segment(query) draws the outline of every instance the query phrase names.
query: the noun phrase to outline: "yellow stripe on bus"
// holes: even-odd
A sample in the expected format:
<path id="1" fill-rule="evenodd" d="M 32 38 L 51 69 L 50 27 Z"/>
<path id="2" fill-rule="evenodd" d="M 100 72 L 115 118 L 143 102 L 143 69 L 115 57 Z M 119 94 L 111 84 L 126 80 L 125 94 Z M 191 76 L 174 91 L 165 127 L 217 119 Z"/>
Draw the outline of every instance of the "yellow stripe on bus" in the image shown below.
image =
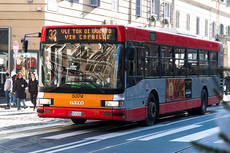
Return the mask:
<path id="1" fill-rule="evenodd" d="M 53 98 L 54 100 L 54 105 L 51 106 L 56 107 L 66 107 L 83 108 L 102 108 L 101 104 L 101 100 L 111 100 L 113 99 L 113 95 L 92 94 L 72 94 L 66 93 L 45 93 L 44 96 L 44 98 Z M 104 106 L 103 108 L 105 108 Z"/>

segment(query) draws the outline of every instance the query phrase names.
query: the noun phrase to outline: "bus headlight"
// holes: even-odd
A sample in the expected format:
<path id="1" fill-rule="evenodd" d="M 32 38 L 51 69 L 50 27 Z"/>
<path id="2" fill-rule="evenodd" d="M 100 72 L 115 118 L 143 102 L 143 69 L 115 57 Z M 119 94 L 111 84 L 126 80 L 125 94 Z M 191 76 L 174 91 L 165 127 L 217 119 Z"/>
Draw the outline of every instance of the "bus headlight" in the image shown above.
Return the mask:
<path id="1" fill-rule="evenodd" d="M 38 99 L 38 104 L 39 106 L 46 105 L 53 105 L 53 99 Z"/>
<path id="2" fill-rule="evenodd" d="M 105 107 L 122 107 L 123 105 L 123 101 L 108 101 L 104 100 L 106 101 L 102 101 L 102 106 Z"/>

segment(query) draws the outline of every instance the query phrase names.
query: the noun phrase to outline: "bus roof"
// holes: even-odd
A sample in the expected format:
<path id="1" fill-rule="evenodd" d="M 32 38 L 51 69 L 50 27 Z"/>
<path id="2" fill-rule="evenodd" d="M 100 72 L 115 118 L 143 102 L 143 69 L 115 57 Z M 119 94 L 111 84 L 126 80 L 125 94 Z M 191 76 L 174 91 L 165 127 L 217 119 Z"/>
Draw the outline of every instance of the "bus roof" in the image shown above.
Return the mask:
<path id="1" fill-rule="evenodd" d="M 121 25 L 59 25 L 57 26 L 45 26 L 42 28 L 41 37 L 41 41 L 44 42 L 46 41 L 46 29 L 53 28 L 76 28 L 85 27 L 94 28 L 92 27 L 98 28 L 102 27 L 116 28 L 117 30 L 117 41 L 121 42 L 130 41 L 137 41 L 153 43 L 160 44 L 178 46 L 182 47 L 195 48 L 211 50 L 215 50 L 220 51 L 220 43 L 214 41 L 204 40 L 197 38 L 194 37 L 177 34 L 166 32 L 159 31 L 152 29 L 154 30 L 145 29 L 134 27 L 128 27 Z M 150 33 L 152 33 L 155 38 L 156 39 L 151 39 L 150 37 Z"/>

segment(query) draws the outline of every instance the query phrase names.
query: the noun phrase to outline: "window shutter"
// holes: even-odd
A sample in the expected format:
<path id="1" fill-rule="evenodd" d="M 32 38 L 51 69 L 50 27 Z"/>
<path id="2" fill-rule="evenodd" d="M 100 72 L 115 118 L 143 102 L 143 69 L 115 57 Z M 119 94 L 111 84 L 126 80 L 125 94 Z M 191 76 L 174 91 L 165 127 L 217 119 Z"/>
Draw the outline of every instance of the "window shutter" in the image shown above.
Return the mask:
<path id="1" fill-rule="evenodd" d="M 79 0 L 68 0 L 69 2 L 74 3 L 79 3 Z"/>
<path id="2" fill-rule="evenodd" d="M 136 16 L 139 17 L 141 16 L 141 0 L 136 0 Z"/>
<path id="3" fill-rule="evenodd" d="M 230 26 L 228 26 L 228 30 L 226 31 L 228 31 L 227 35 L 230 35 Z"/>
<path id="4" fill-rule="evenodd" d="M 157 16 L 159 20 L 160 17 L 160 0 L 155 0 L 155 13 Z"/>
<path id="5" fill-rule="evenodd" d="M 169 6 L 170 14 L 169 12 L 170 18 L 170 22 L 173 23 L 173 5 L 171 3 Z"/>
<path id="6" fill-rule="evenodd" d="M 222 24 L 220 24 L 220 35 L 224 35 L 224 25 Z"/>
<path id="7" fill-rule="evenodd" d="M 205 19 L 205 36 L 208 36 L 208 21 L 209 20 Z"/>
<path id="8" fill-rule="evenodd" d="M 212 24 L 212 37 L 215 38 L 216 32 L 215 33 L 216 26 L 214 21 Z"/>
<path id="9" fill-rule="evenodd" d="M 98 7 L 100 4 L 100 0 L 90 0 L 90 4 L 89 5 L 93 7 Z"/>

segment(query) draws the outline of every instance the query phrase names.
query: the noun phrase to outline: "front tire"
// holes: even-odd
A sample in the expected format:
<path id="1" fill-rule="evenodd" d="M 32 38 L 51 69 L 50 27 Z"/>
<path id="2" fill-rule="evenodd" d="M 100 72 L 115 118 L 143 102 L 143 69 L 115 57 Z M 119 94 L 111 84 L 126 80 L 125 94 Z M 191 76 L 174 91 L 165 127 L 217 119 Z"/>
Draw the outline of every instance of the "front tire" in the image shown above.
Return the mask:
<path id="1" fill-rule="evenodd" d="M 74 124 L 84 124 L 87 120 L 87 119 L 73 118 L 71 118 L 71 119 Z"/>
<path id="2" fill-rule="evenodd" d="M 159 111 L 157 103 L 155 96 L 151 95 L 148 100 L 147 116 L 147 118 L 145 120 L 145 125 L 149 126 L 153 125 L 156 121 L 158 117 Z"/>

